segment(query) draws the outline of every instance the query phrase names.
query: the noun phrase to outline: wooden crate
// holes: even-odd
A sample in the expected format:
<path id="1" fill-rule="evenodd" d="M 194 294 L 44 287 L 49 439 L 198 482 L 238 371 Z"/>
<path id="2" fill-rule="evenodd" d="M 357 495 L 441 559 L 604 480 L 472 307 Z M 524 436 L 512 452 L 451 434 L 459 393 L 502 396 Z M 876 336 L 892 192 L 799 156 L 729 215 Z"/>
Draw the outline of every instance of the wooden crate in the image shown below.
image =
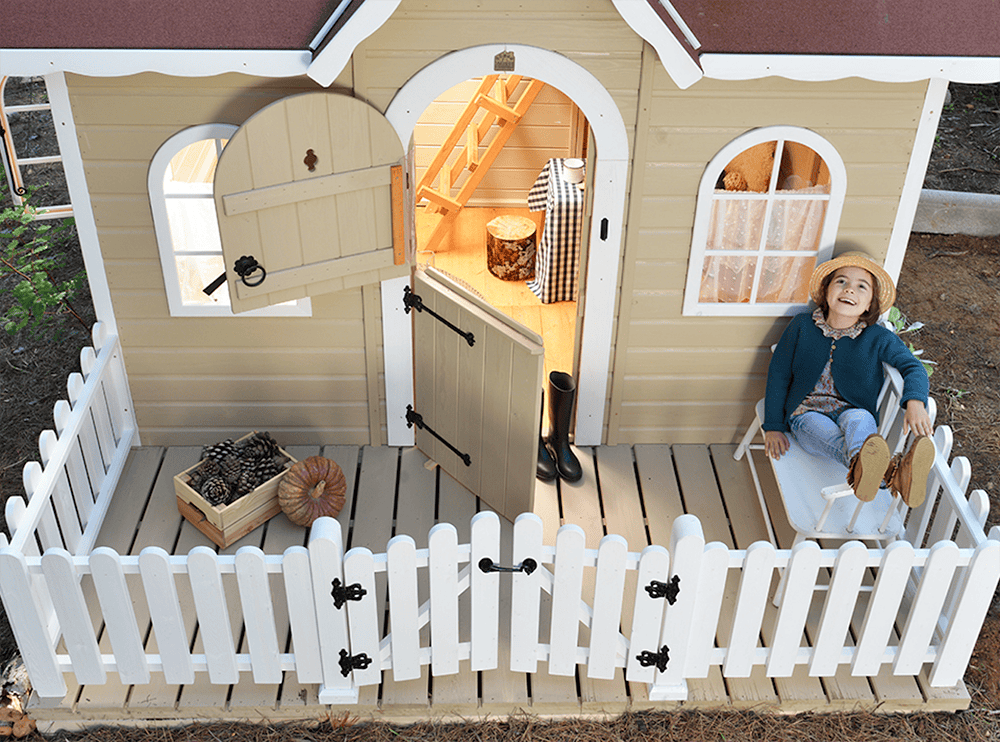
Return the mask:
<path id="1" fill-rule="evenodd" d="M 191 472 L 202 466 L 199 462 L 173 477 L 179 513 L 220 547 L 225 548 L 246 535 L 279 513 L 281 509 L 278 499 L 278 486 L 285 472 L 266 481 L 246 495 L 229 505 L 213 506 L 188 484 Z M 286 469 L 297 460 L 279 446 L 279 451 L 287 458 Z M 254 434 L 249 432 L 241 441 Z"/>

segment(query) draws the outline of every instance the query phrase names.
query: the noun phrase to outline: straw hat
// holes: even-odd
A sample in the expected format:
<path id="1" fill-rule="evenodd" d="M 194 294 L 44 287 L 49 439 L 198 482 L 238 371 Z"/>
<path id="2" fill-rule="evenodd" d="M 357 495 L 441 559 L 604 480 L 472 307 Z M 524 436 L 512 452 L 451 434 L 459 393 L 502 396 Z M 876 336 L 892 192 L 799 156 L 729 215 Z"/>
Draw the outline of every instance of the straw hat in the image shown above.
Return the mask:
<path id="1" fill-rule="evenodd" d="M 890 309 L 895 300 L 895 288 L 891 277 L 883 268 L 862 252 L 847 252 L 817 266 L 812 275 L 810 282 L 810 297 L 819 306 L 824 298 L 822 284 L 824 278 L 841 267 L 858 267 L 870 272 L 875 279 L 880 312 L 884 313 Z"/>

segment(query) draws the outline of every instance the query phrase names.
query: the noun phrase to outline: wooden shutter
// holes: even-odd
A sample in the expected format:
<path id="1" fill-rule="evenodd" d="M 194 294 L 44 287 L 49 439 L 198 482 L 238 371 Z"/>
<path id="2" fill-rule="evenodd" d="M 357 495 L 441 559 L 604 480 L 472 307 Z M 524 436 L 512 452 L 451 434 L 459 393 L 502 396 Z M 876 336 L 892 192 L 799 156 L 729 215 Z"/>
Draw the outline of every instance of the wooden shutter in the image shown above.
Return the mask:
<path id="1" fill-rule="evenodd" d="M 259 111 L 234 133 L 220 157 L 213 186 L 233 311 L 239 312 L 407 274 L 403 246 L 403 148 L 393 128 L 379 112 L 362 101 L 344 95 L 325 92 L 312 92 L 284 98 Z M 259 286 L 247 286 L 234 269 L 240 256 L 252 256 L 267 273 Z M 257 270 L 245 280 L 254 284 L 263 274 Z"/>
<path id="2" fill-rule="evenodd" d="M 412 289 L 423 305 L 474 338 L 471 347 L 464 337 L 427 311 L 412 310 L 413 322 L 415 379 L 414 411 L 421 415 L 425 424 L 471 460 L 468 467 L 454 451 L 427 430 L 416 429 L 416 445 L 450 475 L 488 503 L 497 512 L 512 521 L 519 513 L 532 511 L 540 428 L 543 369 L 542 339 L 538 335 L 494 309 L 481 298 L 436 270 L 416 270 Z"/>

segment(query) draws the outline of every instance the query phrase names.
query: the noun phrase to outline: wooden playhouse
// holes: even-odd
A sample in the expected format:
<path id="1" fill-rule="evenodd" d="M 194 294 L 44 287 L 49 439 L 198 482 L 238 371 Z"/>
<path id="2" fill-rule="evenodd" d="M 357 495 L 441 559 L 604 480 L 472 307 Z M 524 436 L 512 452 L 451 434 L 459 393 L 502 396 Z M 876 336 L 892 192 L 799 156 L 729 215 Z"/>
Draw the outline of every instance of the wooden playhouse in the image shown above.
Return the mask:
<path id="1" fill-rule="evenodd" d="M 172 723 L 201 718 L 291 718 L 343 710 L 394 718 L 507 713 L 606 713 L 676 704 L 784 709 L 962 708 L 970 697 L 960 681 L 993 592 L 975 588 L 997 582 L 1000 533 L 984 532 L 989 502 L 942 436 L 929 503 L 913 513 L 895 550 L 848 542 L 794 550 L 787 523 L 764 521 L 746 464 L 732 457 L 762 391 L 768 352 L 789 315 L 804 310 L 803 276 L 837 249 L 864 248 L 897 276 L 948 81 L 1000 80 L 991 3 L 973 3 L 962 13 L 904 6 L 887 22 L 859 3 L 758 14 L 742 3 L 551 0 L 537 3 L 382 0 L 296 3 L 294 9 L 255 4 L 234 18 L 228 5 L 173 3 L 168 24 L 142 10 L 111 14 L 101 3 L 69 3 L 45 15 L 16 8 L 0 33 L 0 76 L 44 75 L 100 324 L 41 445 L 41 463 L 25 467 L 26 496 L 7 501 L 10 537 L 0 555 L 0 591 L 34 685 L 33 714 L 50 728 L 95 722 Z M 487 209 L 520 211 L 546 162 L 569 157 L 587 160 L 568 353 L 561 363 L 579 382 L 575 439 L 586 473 L 579 485 L 535 484 L 534 466 L 548 335 L 512 318 L 461 275 L 421 268 L 419 217 Z M 351 495 L 339 518 L 303 531 L 280 516 L 221 551 L 178 514 L 171 477 L 195 464 L 202 444 L 268 429 L 296 459 L 318 452 L 341 463 Z M 501 149 L 466 131 L 446 166 L 435 169 L 434 153 L 451 140 L 466 104 L 479 100 L 484 134 L 513 128 Z M 725 187 L 737 160 L 763 149 L 771 166 L 762 186 Z M 786 568 L 800 586 L 776 608 L 766 596 Z M 475 342 L 403 302 L 405 288 Z M 368 600 L 334 600 L 333 581 L 362 587 Z M 224 271 L 226 285 L 207 299 L 197 291 Z M 443 261 L 466 240 L 454 233 L 434 257 Z M 517 107 L 535 80 L 545 83 L 527 111 Z M 480 567 L 484 560 L 522 570 L 510 576 Z M 415 188 L 434 169 L 434 193 Z M 475 194 L 460 191 L 479 172 Z"/>

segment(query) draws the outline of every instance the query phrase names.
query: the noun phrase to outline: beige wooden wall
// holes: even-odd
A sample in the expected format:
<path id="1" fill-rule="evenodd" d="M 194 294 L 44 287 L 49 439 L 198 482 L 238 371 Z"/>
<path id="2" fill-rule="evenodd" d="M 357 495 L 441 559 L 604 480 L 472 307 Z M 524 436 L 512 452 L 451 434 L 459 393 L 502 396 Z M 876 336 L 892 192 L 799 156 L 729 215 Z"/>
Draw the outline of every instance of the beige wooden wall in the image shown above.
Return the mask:
<path id="1" fill-rule="evenodd" d="M 657 60 L 652 78 L 643 81 L 641 134 L 637 138 L 634 171 L 619 321 L 619 351 L 614 361 L 611 421 L 607 435 L 610 443 L 665 442 L 731 442 L 741 437 L 752 416 L 752 407 L 763 394 L 770 345 L 776 342 L 788 320 L 771 318 L 683 317 L 682 302 L 689 256 L 697 190 L 707 163 L 724 145 L 750 128 L 781 124 L 808 127 L 828 139 L 846 163 L 847 193 L 837 242 L 865 250 L 881 261 L 885 257 L 927 84 L 884 84 L 855 79 L 821 83 L 796 82 L 776 78 L 744 82 L 702 80 L 686 91 L 678 90 Z"/>
<path id="2" fill-rule="evenodd" d="M 257 110 L 284 96 L 317 88 L 310 80 L 264 80 L 239 75 L 186 79 L 144 74 L 124 78 L 92 79 L 70 74 L 67 79 L 99 235 L 143 443 L 174 446 L 210 442 L 253 429 L 268 430 L 282 443 L 348 442 L 369 443 L 373 426 L 378 436 L 384 424 L 379 387 L 381 326 L 377 289 L 355 289 L 312 299 L 312 318 L 170 318 L 145 181 L 150 161 L 162 142 L 191 125 L 215 122 L 241 124 Z M 350 79 L 347 75 L 333 86 L 350 93 Z"/>
<path id="3" fill-rule="evenodd" d="M 468 206 L 526 206 L 528 192 L 548 159 L 555 157 L 581 157 L 584 134 L 583 120 L 578 109 L 569 98 L 552 85 L 547 84 L 532 104 L 469 201 Z M 416 177 L 419 181 L 477 90 L 482 78 L 474 78 L 446 90 L 422 115 L 414 132 Z M 465 143 L 464 135 L 450 157 L 449 164 L 455 160 Z M 524 80 L 515 91 L 515 101 L 529 83 Z M 455 184 L 456 191 L 466 179 L 463 175 Z M 484 116 L 480 114 L 474 120 L 477 124 Z M 491 137 L 499 129 L 494 125 Z M 483 150 L 490 140 L 485 138 Z"/>

